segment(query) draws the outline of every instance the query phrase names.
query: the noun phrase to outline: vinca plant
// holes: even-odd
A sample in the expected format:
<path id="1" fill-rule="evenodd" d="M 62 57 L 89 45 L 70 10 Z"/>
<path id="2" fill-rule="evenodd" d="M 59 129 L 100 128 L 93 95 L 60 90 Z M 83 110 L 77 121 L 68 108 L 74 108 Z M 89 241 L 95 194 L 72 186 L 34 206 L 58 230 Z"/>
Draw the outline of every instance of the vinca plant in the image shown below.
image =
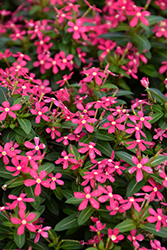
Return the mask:
<path id="1" fill-rule="evenodd" d="M 100 0 L 37 0 L 17 1 L 8 0 L 0 2 L 0 187 L 1 200 L 0 205 L 0 249 L 49 250 L 83 250 L 167 250 L 167 94 L 166 90 L 167 82 L 167 0 Z"/>

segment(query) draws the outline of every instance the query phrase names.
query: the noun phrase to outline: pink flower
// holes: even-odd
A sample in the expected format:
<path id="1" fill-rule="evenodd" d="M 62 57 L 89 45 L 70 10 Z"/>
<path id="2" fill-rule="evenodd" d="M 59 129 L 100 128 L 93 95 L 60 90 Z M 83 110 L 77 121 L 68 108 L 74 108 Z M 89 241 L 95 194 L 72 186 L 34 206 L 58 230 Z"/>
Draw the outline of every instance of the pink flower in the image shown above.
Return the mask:
<path id="1" fill-rule="evenodd" d="M 91 193 L 91 189 L 90 186 L 88 186 L 84 188 L 84 192 L 86 193 L 76 192 L 74 192 L 74 196 L 78 199 L 83 199 L 84 197 L 84 199 L 79 206 L 78 210 L 82 210 L 86 208 L 88 204 L 88 200 L 89 201 L 93 208 L 94 207 L 95 209 L 99 209 L 100 206 L 98 202 L 93 198 L 91 197 L 96 197 L 100 195 L 101 195 L 102 192 L 100 190 L 96 190 Z"/>
<path id="2" fill-rule="evenodd" d="M 74 130 L 74 134 L 77 134 L 81 132 L 83 128 L 84 125 L 85 127 L 85 128 L 89 133 L 93 133 L 94 129 L 95 128 L 88 123 L 94 123 L 98 120 L 94 118 L 90 118 L 87 116 L 82 117 L 84 118 L 79 117 L 79 119 L 72 119 L 72 121 L 75 125 L 75 123 L 79 124 L 77 128 Z"/>
<path id="3" fill-rule="evenodd" d="M 151 13 L 147 11 L 145 11 L 141 12 L 139 6 L 138 8 L 137 6 L 136 11 L 132 11 L 128 14 L 131 15 L 135 15 L 135 16 L 130 22 L 130 27 L 132 27 L 136 26 L 139 20 L 145 25 L 147 26 L 149 25 L 149 21 L 145 18 L 145 16 L 149 16 Z"/>
<path id="4" fill-rule="evenodd" d="M 160 231 L 161 229 L 161 224 L 163 219 L 163 215 L 161 214 L 163 214 L 162 209 L 158 208 L 156 213 L 155 210 L 151 208 L 149 208 L 149 213 L 154 216 L 151 216 L 147 217 L 147 221 L 150 223 L 153 223 L 157 221 L 156 226 L 156 231 Z"/>
<path id="5" fill-rule="evenodd" d="M 80 153 L 84 153 L 88 151 L 89 151 L 89 156 L 91 160 L 95 158 L 95 156 L 96 158 L 95 153 L 101 156 L 101 152 L 95 148 L 96 144 L 92 142 L 89 142 L 89 144 L 84 144 L 86 143 L 79 142 L 79 145 L 85 147 L 83 148 L 78 149 L 79 154 Z"/>
<path id="6" fill-rule="evenodd" d="M 29 214 L 25 216 L 25 211 L 22 209 L 19 210 L 19 214 L 20 220 L 19 218 L 11 217 L 11 222 L 14 224 L 20 224 L 20 225 L 17 230 L 17 234 L 20 235 L 24 234 L 25 226 L 29 231 L 34 232 L 36 231 L 35 225 L 34 225 L 31 223 L 30 222 L 34 220 L 36 216 L 36 214 L 34 213 L 29 213 Z"/>
<path id="7" fill-rule="evenodd" d="M 102 191 L 102 193 L 106 194 L 101 196 L 98 198 L 98 202 L 99 201 L 103 203 L 107 201 L 109 198 L 110 202 L 110 205 L 111 207 L 112 203 L 114 203 L 114 199 L 118 200 L 119 201 L 124 199 L 119 195 L 117 194 L 113 194 L 113 190 L 111 186 L 107 186 L 106 189 L 104 187 L 100 186 L 98 186 L 98 189 Z"/>
<path id="8" fill-rule="evenodd" d="M 6 120 L 5 119 L 7 115 L 7 114 L 13 118 L 16 119 L 16 117 L 15 113 L 11 112 L 14 111 L 16 111 L 21 109 L 22 106 L 20 104 L 16 104 L 11 107 L 10 108 L 10 103 L 8 101 L 4 101 L 2 104 L 3 107 L 0 107 L 0 112 L 4 112 L 0 114 L 0 121 Z"/>
<path id="9" fill-rule="evenodd" d="M 36 201 L 32 198 L 23 198 L 27 195 L 24 193 L 22 193 L 18 196 L 20 197 L 14 196 L 16 195 L 11 195 L 11 193 L 8 197 L 9 199 L 16 200 L 10 205 L 10 209 L 12 209 L 16 208 L 17 204 L 19 204 L 19 209 L 21 209 L 25 210 L 26 208 L 25 204 L 23 203 L 26 202 L 32 202 Z"/>
<path id="10" fill-rule="evenodd" d="M 41 155 L 40 149 L 44 149 L 46 146 L 42 143 L 39 144 L 39 137 L 34 137 L 34 139 L 35 145 L 28 141 L 25 141 L 24 145 L 28 148 L 33 149 L 31 152 L 33 153 L 31 154 L 35 154 L 37 152 L 38 155 Z"/>
<path id="11" fill-rule="evenodd" d="M 1 145 L 0 146 L 0 158 L 3 157 L 3 161 L 6 166 L 9 162 L 8 155 L 10 158 L 15 156 L 16 154 L 15 152 L 11 150 L 11 144 L 12 146 L 11 142 L 9 142 L 5 144 L 3 149 Z"/>
<path id="12" fill-rule="evenodd" d="M 145 151 L 146 150 L 146 146 L 145 148 L 144 144 L 152 146 L 153 144 L 153 142 L 149 142 L 144 140 L 138 139 L 137 140 L 128 142 L 125 143 L 128 144 L 132 144 L 126 148 L 128 149 L 132 149 L 136 147 L 138 144 L 138 148 L 139 147 L 141 151 Z"/>
<path id="13" fill-rule="evenodd" d="M 150 244 L 152 248 L 152 250 L 166 250 L 166 248 L 161 246 L 161 242 L 155 239 L 154 238 L 154 243 L 152 239 L 150 242 Z"/>
<path id="14" fill-rule="evenodd" d="M 40 235 L 45 238 L 48 238 L 48 233 L 44 231 L 47 231 L 51 229 L 51 227 L 47 226 L 42 228 L 42 225 L 38 226 L 37 224 L 36 226 L 36 231 L 37 229 L 36 235 L 34 241 L 34 243 L 37 243 L 39 241 L 40 237 Z"/>
<path id="15" fill-rule="evenodd" d="M 149 88 L 149 83 L 150 85 L 149 80 L 149 79 L 145 77 L 143 77 L 140 81 L 142 86 L 146 88 L 146 89 Z"/>
<path id="16" fill-rule="evenodd" d="M 152 168 L 144 165 L 145 164 L 149 161 L 149 158 L 142 158 L 140 162 L 139 161 L 137 157 L 133 156 L 132 159 L 133 163 L 137 166 L 132 167 L 129 169 L 129 173 L 131 174 L 137 170 L 136 179 L 137 182 L 139 182 L 143 179 L 143 175 L 142 170 L 146 171 L 148 173 L 153 173 L 153 170 L 151 169 Z"/>
<path id="17" fill-rule="evenodd" d="M 86 31 L 86 27 L 83 26 L 83 20 L 81 19 L 77 19 L 76 22 L 76 24 L 75 24 L 71 21 L 68 22 L 68 25 L 71 27 L 67 29 L 67 32 L 71 32 L 69 33 L 73 32 L 73 39 L 77 40 L 82 36 L 83 39 L 86 40 L 88 39 L 85 33 Z"/>
<path id="18" fill-rule="evenodd" d="M 69 164 L 74 164 L 78 163 L 76 159 L 70 158 L 71 157 L 76 157 L 72 154 L 69 154 L 67 155 L 66 151 L 64 151 L 60 154 L 64 157 L 62 158 L 60 158 L 54 162 L 57 164 L 63 163 L 63 169 L 64 169 L 68 168 Z"/>
<path id="19" fill-rule="evenodd" d="M 99 87 L 102 83 L 102 79 L 99 77 L 103 77 L 105 78 L 108 76 L 103 72 L 101 72 L 99 68 L 91 67 L 93 68 L 87 69 L 89 70 L 84 70 L 83 73 L 87 75 L 89 75 L 82 80 L 86 82 L 91 82 L 93 78 Z"/>
<path id="20" fill-rule="evenodd" d="M 54 177 L 53 174 L 54 173 L 51 173 L 47 175 L 52 178 L 47 180 L 52 182 L 50 184 L 50 189 L 52 190 L 56 189 L 56 183 L 60 185 L 64 185 L 64 181 L 58 179 L 62 177 L 62 174 L 61 173 L 57 173 Z"/>
<path id="21" fill-rule="evenodd" d="M 148 181 L 152 186 L 152 187 L 147 185 L 142 187 L 142 189 L 144 192 L 148 192 L 152 191 L 150 194 L 150 201 L 153 201 L 155 199 L 155 195 L 157 195 L 157 196 L 161 201 L 163 200 L 163 196 L 161 192 L 158 191 L 158 190 L 163 188 L 163 187 L 162 185 L 158 183 L 157 186 L 155 180 L 152 178 L 151 177 Z"/>
<path id="22" fill-rule="evenodd" d="M 137 230 L 135 229 L 130 231 L 131 235 L 129 235 L 127 236 L 128 240 L 133 241 L 133 245 L 136 249 L 137 248 L 140 246 L 138 242 L 136 241 L 140 241 L 144 240 L 144 236 L 141 234 L 136 235 Z"/>
<path id="23" fill-rule="evenodd" d="M 11 166 L 7 166 L 5 167 L 8 171 L 12 172 L 17 171 L 12 175 L 15 176 L 16 176 L 20 174 L 20 170 L 21 171 L 25 173 L 29 173 L 30 169 L 30 168 L 26 166 L 25 162 L 22 160 L 19 164 L 19 160 L 15 157 L 11 159 L 12 163 L 15 167 Z"/>
<path id="24" fill-rule="evenodd" d="M 42 180 L 46 177 L 47 173 L 46 171 L 42 171 L 39 173 L 39 177 L 37 173 L 33 168 L 30 172 L 30 175 L 36 180 L 31 179 L 27 179 L 23 182 L 25 186 L 26 185 L 28 187 L 29 187 L 36 184 L 35 191 L 35 196 L 39 196 L 41 193 L 41 185 L 47 188 L 51 187 L 50 186 L 50 184 L 48 180 Z"/>
<path id="25" fill-rule="evenodd" d="M 42 107 L 40 103 L 38 102 L 35 103 L 36 110 L 34 109 L 30 109 L 31 113 L 35 115 L 37 115 L 35 121 L 36 123 L 40 123 L 41 119 L 41 116 L 45 121 L 49 121 L 49 120 L 48 116 L 45 115 L 46 111 L 47 113 L 49 109 L 47 106 Z"/>
<path id="26" fill-rule="evenodd" d="M 107 120 L 108 118 L 109 122 L 103 124 L 104 129 L 105 128 L 109 127 L 108 132 L 109 133 L 113 133 L 115 132 L 115 128 L 117 128 L 119 130 L 125 130 L 125 126 L 119 123 L 121 123 L 125 120 L 121 118 L 120 118 L 116 120 L 113 119 L 115 118 L 111 115 L 109 115 L 108 117 L 107 115 Z"/>
<path id="27" fill-rule="evenodd" d="M 109 228 L 108 231 L 108 236 L 112 241 L 113 243 L 117 243 L 122 240 L 124 239 L 124 235 L 120 235 L 122 234 L 118 235 L 119 234 L 119 230 L 117 228 L 113 229 L 113 230 Z"/>
<path id="28" fill-rule="evenodd" d="M 101 225 L 103 224 L 97 219 L 96 224 L 96 229 L 94 226 L 90 225 L 89 228 L 90 226 L 90 231 L 96 232 L 100 232 L 101 231 L 105 228 L 106 224 Z"/>
<path id="29" fill-rule="evenodd" d="M 159 176 L 164 179 L 162 182 L 163 186 L 166 187 L 167 187 L 167 176 L 165 172 L 163 171 L 164 172 L 159 172 Z"/>
<path id="30" fill-rule="evenodd" d="M 137 202 L 141 202 L 145 199 L 141 198 L 134 199 L 134 197 L 128 197 L 128 199 L 126 200 L 121 200 L 120 203 L 122 204 L 123 203 L 127 203 L 121 206 L 124 210 L 129 210 L 131 207 L 133 203 L 134 208 L 139 212 L 140 212 L 141 209 Z"/>

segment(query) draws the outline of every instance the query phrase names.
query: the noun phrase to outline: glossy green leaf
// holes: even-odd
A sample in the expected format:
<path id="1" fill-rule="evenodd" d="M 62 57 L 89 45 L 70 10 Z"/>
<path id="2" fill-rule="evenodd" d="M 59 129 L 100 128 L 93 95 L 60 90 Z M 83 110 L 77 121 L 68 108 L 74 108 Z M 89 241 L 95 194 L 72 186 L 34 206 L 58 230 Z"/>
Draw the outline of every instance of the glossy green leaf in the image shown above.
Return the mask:
<path id="1" fill-rule="evenodd" d="M 14 240 L 16 244 L 19 248 L 22 248 L 24 246 L 25 242 L 25 233 L 21 234 L 23 235 L 18 235 L 17 233 L 17 229 L 15 229 L 14 232 Z"/>
<path id="2" fill-rule="evenodd" d="M 128 186 L 126 195 L 128 196 L 126 197 L 130 197 L 134 195 L 134 193 L 136 193 L 144 186 L 145 182 L 146 181 L 142 180 L 139 182 L 136 181 L 136 178 L 135 178 L 131 180 Z"/>
<path id="3" fill-rule="evenodd" d="M 141 224 L 140 227 L 141 228 L 150 233 L 154 235 L 154 236 L 158 236 L 163 238 L 167 238 L 167 228 L 162 228 L 162 226 L 160 231 L 157 231 L 154 224 L 147 223 L 149 224 Z"/>
<path id="4" fill-rule="evenodd" d="M 161 118 L 164 114 L 161 112 L 156 112 L 158 113 L 154 113 L 150 116 L 153 118 L 149 121 L 152 125 L 153 124 Z"/>
<path id="5" fill-rule="evenodd" d="M 115 226 L 115 228 L 118 228 L 120 233 L 131 231 L 131 230 L 136 229 L 136 225 L 135 225 L 133 220 L 129 219 L 126 219 L 126 220 L 122 222 Z"/>
<path id="6" fill-rule="evenodd" d="M 110 141 L 108 142 L 113 141 L 115 140 L 115 139 L 113 135 L 108 133 L 108 131 L 99 129 L 100 130 L 96 130 L 98 131 L 92 134 L 94 137 L 103 141 Z"/>
<path id="7" fill-rule="evenodd" d="M 79 204 L 84 200 L 82 199 L 78 199 L 74 197 L 71 197 L 67 199 L 65 203 L 70 204 L 76 205 L 75 204 L 77 205 Z"/>
<path id="8" fill-rule="evenodd" d="M 34 240 L 29 239 L 28 242 L 31 247 L 33 247 L 34 250 L 50 250 L 52 249 L 48 247 L 48 245 L 40 241 L 36 243 L 34 243 Z"/>
<path id="9" fill-rule="evenodd" d="M 86 209 L 82 210 L 78 217 L 78 224 L 79 226 L 83 225 L 86 221 L 90 219 L 91 216 L 95 210 L 92 206 L 88 206 Z"/>
<path id="10" fill-rule="evenodd" d="M 164 20 L 164 17 L 161 16 L 151 15 L 145 18 L 149 21 L 149 26 L 154 24 L 158 24 L 156 23 Z"/>
<path id="11" fill-rule="evenodd" d="M 167 160 L 167 157 L 164 155 L 160 155 L 156 157 L 157 158 L 150 163 L 152 164 L 148 164 L 152 167 L 159 165 L 161 163 L 162 163 Z M 149 160 L 151 161 L 154 157 L 153 157 Z"/>
<path id="12" fill-rule="evenodd" d="M 160 102 L 164 103 L 167 102 L 167 97 L 161 93 L 161 91 L 155 88 L 149 88 L 148 91 L 150 92 L 156 97 L 160 100 Z"/>
<path id="13" fill-rule="evenodd" d="M 54 229 L 56 231 L 61 231 L 66 230 L 72 228 L 78 227 L 77 218 L 77 216 L 78 212 L 74 212 L 76 213 L 70 215 L 62 220 L 57 224 L 56 225 Z"/>
<path id="14" fill-rule="evenodd" d="M 54 189 L 53 191 L 56 197 L 60 200 L 62 200 L 64 196 L 63 193 L 62 189 L 60 187 L 56 187 L 55 191 Z"/>
<path id="15" fill-rule="evenodd" d="M 45 201 L 45 204 L 51 213 L 55 214 L 57 217 L 59 214 L 59 207 L 55 200 L 53 199 Z"/>
<path id="16" fill-rule="evenodd" d="M 123 151 L 116 151 L 115 154 L 118 158 L 119 156 L 119 159 L 121 159 L 125 161 L 127 163 L 133 166 L 134 166 L 134 163 L 132 161 L 132 155 Z"/>
<path id="17" fill-rule="evenodd" d="M 100 85 L 100 89 L 108 88 L 109 89 L 118 89 L 118 88 L 115 84 L 109 83 L 107 83 L 105 84 L 101 86 Z"/>
<path id="18" fill-rule="evenodd" d="M 65 240 L 61 246 L 62 249 L 67 250 L 71 250 L 69 249 L 76 250 L 82 249 L 85 247 L 79 244 L 81 243 L 73 240 L 66 240 L 66 242 Z"/>
<path id="19" fill-rule="evenodd" d="M 32 126 L 31 122 L 27 119 L 25 119 L 17 118 L 19 124 L 26 134 L 29 134 L 31 132 Z"/>
<path id="20" fill-rule="evenodd" d="M 55 166 L 53 163 L 47 162 L 45 163 L 40 166 L 39 165 L 38 172 L 39 174 L 41 171 L 45 171 L 49 174 L 50 173 L 54 170 Z"/>
<path id="21" fill-rule="evenodd" d="M 144 53 L 142 52 L 146 49 L 147 51 L 151 49 L 151 45 L 149 41 L 146 37 L 147 36 L 143 36 L 136 33 L 132 33 L 131 35 L 132 41 L 137 46 L 139 53 Z"/>
<path id="22" fill-rule="evenodd" d="M 112 149 L 112 148 L 109 143 L 105 141 L 105 142 L 101 140 L 98 140 L 96 144 L 96 148 L 103 154 L 109 157 L 111 157 L 111 154 L 113 150 Z"/>

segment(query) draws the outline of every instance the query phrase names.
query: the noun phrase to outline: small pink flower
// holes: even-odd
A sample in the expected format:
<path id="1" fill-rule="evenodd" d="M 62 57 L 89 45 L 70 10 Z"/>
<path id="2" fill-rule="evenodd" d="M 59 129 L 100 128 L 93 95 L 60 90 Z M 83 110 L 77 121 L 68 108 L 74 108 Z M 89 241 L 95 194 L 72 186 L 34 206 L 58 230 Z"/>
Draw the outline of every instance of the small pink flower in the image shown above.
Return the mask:
<path id="1" fill-rule="evenodd" d="M 62 177 L 62 174 L 61 173 L 57 173 L 54 177 L 53 174 L 54 173 L 50 173 L 48 176 L 52 178 L 47 180 L 52 182 L 50 184 L 50 189 L 52 190 L 56 189 L 56 183 L 60 185 L 64 185 L 64 181 L 58 179 Z"/>
<path id="2" fill-rule="evenodd" d="M 20 104 L 16 104 L 11 107 L 10 108 L 10 103 L 8 101 L 4 101 L 2 104 L 3 107 L 0 107 L 0 112 L 4 112 L 0 114 L 0 121 L 6 120 L 5 119 L 7 115 L 7 114 L 13 118 L 16 119 L 16 114 L 11 111 L 16 111 L 21 109 L 22 106 Z"/>
<path id="3" fill-rule="evenodd" d="M 35 213 L 30 213 L 27 215 L 25 215 L 25 211 L 22 209 L 19 210 L 19 214 L 20 220 L 19 218 L 11 217 L 11 221 L 12 223 L 18 225 L 16 224 L 20 224 L 20 225 L 17 230 L 17 234 L 20 235 L 24 234 L 25 226 L 29 231 L 34 232 L 36 231 L 35 225 L 34 225 L 30 222 L 33 221 L 35 219 L 36 215 Z"/>
<path id="4" fill-rule="evenodd" d="M 140 81 L 142 86 L 146 88 L 146 89 L 149 88 L 149 83 L 150 85 L 149 80 L 149 79 L 145 77 L 143 77 Z"/>
<path id="5" fill-rule="evenodd" d="M 40 237 L 40 235 L 45 238 L 48 238 L 48 233 L 44 231 L 47 231 L 51 229 L 51 227 L 47 226 L 42 228 L 42 225 L 38 226 L 37 224 L 36 226 L 36 231 L 37 229 L 36 235 L 34 241 L 34 243 L 37 243 L 39 241 Z"/>
<path id="6" fill-rule="evenodd" d="M 11 193 L 8 197 L 9 199 L 16 200 L 10 205 L 10 209 L 14 209 L 17 205 L 18 203 L 19 205 L 19 209 L 21 209 L 25 210 L 26 208 L 25 204 L 23 203 L 26 202 L 32 202 L 36 201 L 32 198 L 23 198 L 27 195 L 24 193 L 22 193 L 18 196 L 20 197 L 14 196 L 16 195 L 11 195 Z"/>
<path id="7" fill-rule="evenodd" d="M 109 228 L 108 231 L 108 236 L 112 241 L 113 243 L 117 243 L 122 240 L 124 239 L 124 235 L 120 235 L 122 234 L 118 235 L 119 234 L 119 230 L 117 228 L 113 229 L 113 230 Z"/>
<path id="8" fill-rule="evenodd" d="M 38 102 L 35 103 L 36 110 L 34 109 L 30 109 L 31 113 L 38 116 L 36 117 L 35 121 L 36 123 L 40 123 L 41 119 L 42 116 L 43 120 L 48 121 L 49 121 L 48 115 L 47 117 L 45 114 L 46 113 L 47 113 L 49 109 L 47 106 L 42 107 L 40 103 Z"/>
<path id="9" fill-rule="evenodd" d="M 152 178 L 151 178 L 147 181 L 152 185 L 150 186 L 147 185 L 142 187 L 142 190 L 145 192 L 150 192 L 151 190 L 150 197 L 151 197 L 150 201 L 153 201 L 155 199 L 155 195 L 157 195 L 158 199 L 162 201 L 163 200 L 163 196 L 161 192 L 157 190 L 159 190 L 163 188 L 163 187 L 162 185 L 158 183 L 157 186 L 155 180 Z"/>
<path id="10" fill-rule="evenodd" d="M 83 148 L 78 149 L 79 154 L 80 153 L 84 153 L 88 151 L 89 151 L 89 156 L 91 160 L 95 159 L 96 156 L 95 153 L 101 156 L 101 152 L 95 148 L 96 144 L 97 143 L 89 142 L 89 144 L 84 144 L 86 143 L 79 142 L 79 145 L 83 147 Z"/>
<path id="11" fill-rule="evenodd" d="M 94 207 L 95 209 L 99 209 L 100 206 L 98 202 L 93 198 L 91 197 L 96 197 L 100 195 L 101 195 L 102 192 L 100 190 L 96 190 L 91 193 L 91 189 L 90 186 L 88 186 L 84 188 L 84 192 L 86 193 L 78 192 L 74 192 L 74 196 L 79 199 L 85 198 L 84 199 L 80 204 L 78 210 L 83 210 L 87 207 L 88 203 L 88 201 L 89 201 L 93 208 Z"/>
<path id="12" fill-rule="evenodd" d="M 160 231 L 161 229 L 161 225 L 163 218 L 163 213 L 162 209 L 158 208 L 156 213 L 155 210 L 151 208 L 149 208 L 149 213 L 154 216 L 151 216 L 147 217 L 147 221 L 150 223 L 153 223 L 157 221 L 156 226 L 156 231 Z"/>
<path id="13" fill-rule="evenodd" d="M 74 164 L 78 163 L 76 159 L 70 158 L 72 157 L 76 157 L 72 154 L 69 154 L 67 155 L 66 151 L 64 151 L 60 154 L 64 157 L 62 158 L 60 158 L 54 162 L 57 164 L 63 163 L 63 169 L 64 169 L 68 168 L 69 164 Z"/>
<path id="14" fill-rule="evenodd" d="M 27 179 L 23 182 L 25 186 L 26 185 L 28 187 L 29 187 L 36 184 L 35 191 L 35 196 L 39 196 L 41 193 L 41 185 L 47 188 L 51 187 L 50 186 L 50 184 L 48 180 L 42 180 L 46 177 L 47 173 L 46 171 L 42 171 L 39 173 L 39 177 L 37 173 L 33 168 L 30 172 L 30 175 L 36 180 L 31 179 Z"/>
<path id="15" fill-rule="evenodd" d="M 133 245 L 135 248 L 135 249 L 139 247 L 140 246 L 138 242 L 136 241 L 140 241 L 144 240 L 144 236 L 141 234 L 136 235 L 137 230 L 135 229 L 130 231 L 131 235 L 129 235 L 127 236 L 128 240 L 133 241 Z"/>

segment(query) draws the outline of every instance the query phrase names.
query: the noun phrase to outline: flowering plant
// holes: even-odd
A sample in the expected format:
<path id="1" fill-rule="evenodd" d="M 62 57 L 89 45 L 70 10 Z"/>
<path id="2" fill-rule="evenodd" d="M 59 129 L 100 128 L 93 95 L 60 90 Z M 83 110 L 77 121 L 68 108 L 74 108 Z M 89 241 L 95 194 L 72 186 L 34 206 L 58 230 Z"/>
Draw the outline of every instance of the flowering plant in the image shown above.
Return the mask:
<path id="1" fill-rule="evenodd" d="M 77 249 L 98 250 L 141 249 L 167 249 L 167 198 L 166 194 L 167 180 L 167 125 L 167 99 L 165 75 L 167 71 L 166 53 L 167 23 L 165 16 L 167 8 L 166 0 L 156 1 L 109 0 L 95 1 L 59 0 L 30 0 L 12 4 L 8 0 L 0 4 L 0 113 L 0 181 L 1 185 L 0 224 L 0 249 L 46 249 Z"/>

